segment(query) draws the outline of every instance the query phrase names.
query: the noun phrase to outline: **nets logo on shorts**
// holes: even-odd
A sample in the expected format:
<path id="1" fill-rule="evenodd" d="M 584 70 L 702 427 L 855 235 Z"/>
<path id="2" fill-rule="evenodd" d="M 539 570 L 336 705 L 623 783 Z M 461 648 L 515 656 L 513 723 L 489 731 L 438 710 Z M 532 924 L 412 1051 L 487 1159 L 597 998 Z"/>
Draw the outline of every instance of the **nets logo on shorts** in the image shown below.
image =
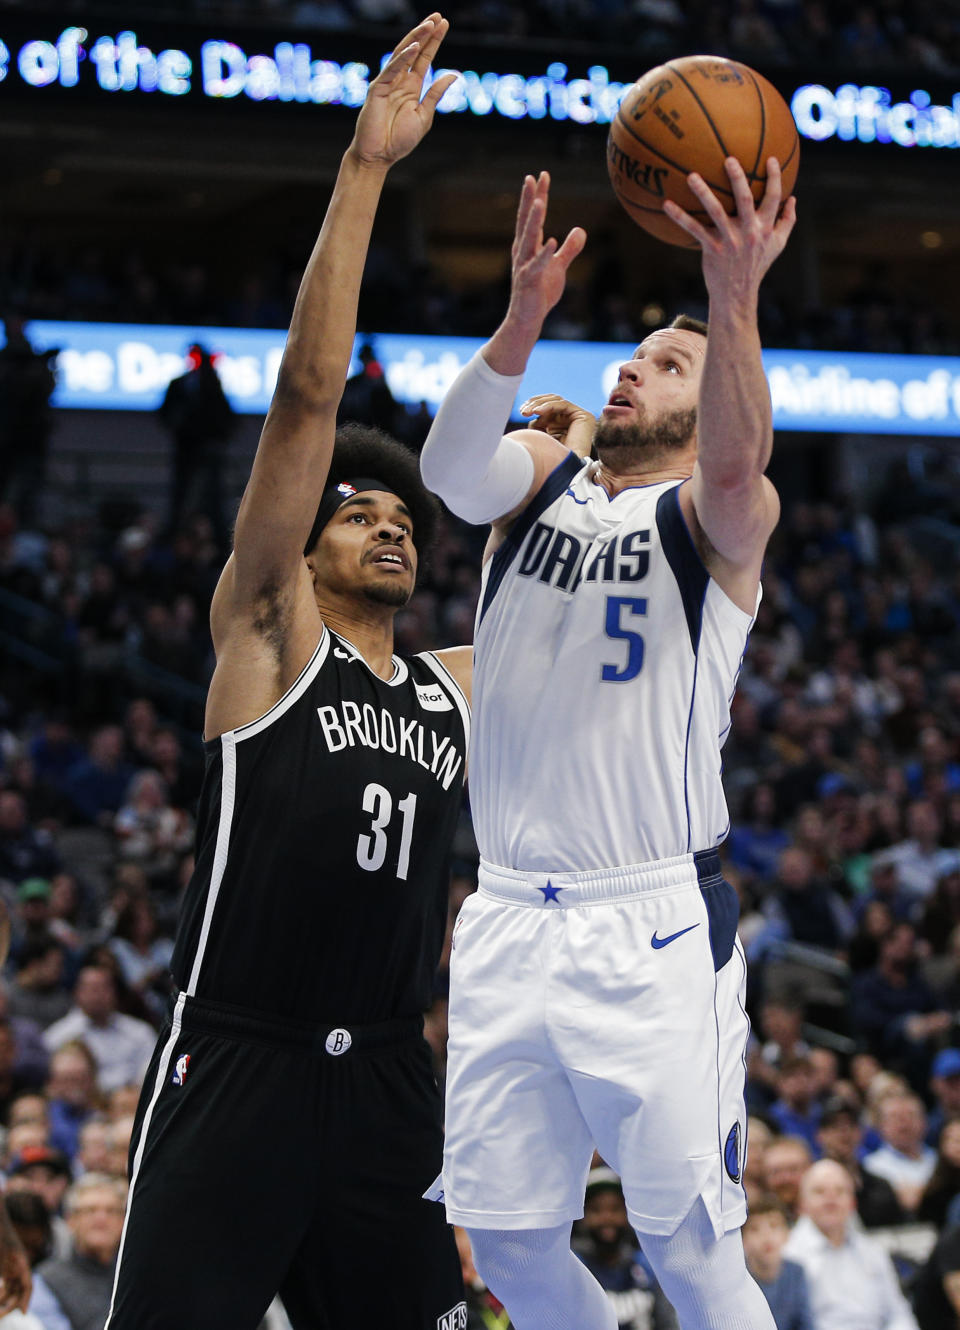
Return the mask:
<path id="1" fill-rule="evenodd" d="M 175 1071 L 172 1078 L 172 1084 L 182 1086 L 185 1082 L 189 1066 L 191 1059 L 191 1055 L 183 1054 L 177 1061 Z"/>
<path id="2" fill-rule="evenodd" d="M 466 1330 L 467 1324 L 467 1310 L 465 1301 L 460 1303 L 439 1317 L 436 1324 L 438 1330 Z"/>

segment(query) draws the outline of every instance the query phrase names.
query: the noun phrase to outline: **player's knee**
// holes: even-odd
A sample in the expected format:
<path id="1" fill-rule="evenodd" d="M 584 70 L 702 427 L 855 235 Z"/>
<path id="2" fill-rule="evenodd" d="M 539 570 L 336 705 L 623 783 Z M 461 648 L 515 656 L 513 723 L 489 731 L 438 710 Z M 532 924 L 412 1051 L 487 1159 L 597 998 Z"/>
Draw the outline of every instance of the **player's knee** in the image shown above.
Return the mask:
<path id="1" fill-rule="evenodd" d="M 468 1229 L 468 1235 L 472 1248 L 475 1267 L 486 1285 L 499 1296 L 519 1280 L 529 1289 L 531 1281 L 546 1275 L 552 1266 L 552 1261 L 545 1259 L 557 1245 L 558 1239 L 563 1242 L 569 1252 L 569 1236 L 562 1230 L 498 1230 Z"/>

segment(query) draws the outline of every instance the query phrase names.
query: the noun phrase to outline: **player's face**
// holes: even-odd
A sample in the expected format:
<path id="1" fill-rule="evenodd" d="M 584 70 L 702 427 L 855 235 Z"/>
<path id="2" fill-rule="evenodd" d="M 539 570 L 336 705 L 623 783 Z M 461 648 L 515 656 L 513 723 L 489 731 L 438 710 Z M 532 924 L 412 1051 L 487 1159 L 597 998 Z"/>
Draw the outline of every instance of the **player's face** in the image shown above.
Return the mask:
<path id="1" fill-rule="evenodd" d="M 396 495 L 381 491 L 365 491 L 341 504 L 320 537 L 318 568 L 324 582 L 342 591 L 359 595 L 372 602 L 399 608 L 410 599 L 416 579 L 417 561 L 410 511 Z"/>
<path id="2" fill-rule="evenodd" d="M 620 367 L 618 382 L 601 414 L 596 442 L 602 459 L 604 451 L 627 447 L 645 452 L 674 450 L 686 446 L 695 433 L 696 413 L 706 340 L 702 335 L 688 330 L 666 329 L 653 333 L 638 346 L 632 358 Z"/>

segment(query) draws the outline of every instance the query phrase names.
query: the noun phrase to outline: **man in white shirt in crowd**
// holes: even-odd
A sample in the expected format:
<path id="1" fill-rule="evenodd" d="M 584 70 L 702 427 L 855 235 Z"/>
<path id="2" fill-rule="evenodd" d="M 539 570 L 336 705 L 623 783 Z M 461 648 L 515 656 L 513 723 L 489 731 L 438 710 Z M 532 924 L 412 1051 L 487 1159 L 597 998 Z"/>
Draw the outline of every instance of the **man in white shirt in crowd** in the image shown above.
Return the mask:
<path id="1" fill-rule="evenodd" d="M 72 1040 L 80 1039 L 87 1045 L 97 1062 L 99 1087 L 108 1093 L 116 1087 L 141 1082 L 151 1057 L 157 1034 L 148 1023 L 118 1012 L 116 987 L 113 975 L 104 967 L 88 966 L 80 971 L 74 990 L 74 1005 L 68 1013 L 44 1032 L 44 1042 L 51 1053 Z"/>
<path id="2" fill-rule="evenodd" d="M 867 1172 L 885 1179 L 891 1184 L 903 1208 L 911 1215 L 916 1211 L 924 1189 L 933 1172 L 937 1158 L 936 1151 L 925 1143 L 927 1124 L 925 1109 L 920 1099 L 913 1095 L 896 1095 L 882 1101 L 878 1111 L 878 1129 L 884 1144 L 863 1159 L 863 1167 Z"/>
<path id="3" fill-rule="evenodd" d="M 845 1169 L 834 1161 L 823 1160 L 811 1166 L 802 1180 L 800 1199 L 801 1215 L 784 1248 L 784 1256 L 800 1264 L 805 1272 L 815 1330 L 918 1330 L 915 1318 L 899 1286 L 892 1261 L 882 1247 L 856 1227 L 854 1183 Z"/>

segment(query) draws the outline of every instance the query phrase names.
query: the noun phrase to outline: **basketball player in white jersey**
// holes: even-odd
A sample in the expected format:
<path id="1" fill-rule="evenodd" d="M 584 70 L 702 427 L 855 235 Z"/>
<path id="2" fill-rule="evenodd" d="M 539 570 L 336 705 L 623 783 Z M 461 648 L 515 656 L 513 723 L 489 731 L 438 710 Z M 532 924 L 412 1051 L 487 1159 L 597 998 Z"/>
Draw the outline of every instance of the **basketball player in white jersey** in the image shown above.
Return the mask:
<path id="1" fill-rule="evenodd" d="M 758 286 L 794 228 L 795 200 L 781 204 L 780 168 L 771 159 L 765 196 L 756 209 L 743 170 L 732 159 L 726 164 L 737 212 L 730 218 L 700 177 L 688 180 L 712 224 L 709 228 L 670 203 L 664 209 L 701 246 L 710 327 L 684 317 L 647 337 L 624 366 L 595 432 L 596 461 L 584 463 L 548 432 L 529 429 L 500 439 L 530 353 L 586 236 L 576 227 L 561 245 L 542 236 L 550 180 L 526 178 L 517 217 L 510 307 L 502 325 L 449 391 L 422 454 L 422 475 L 455 512 L 473 522 L 491 522 L 475 642 L 471 801 L 481 856 L 480 891 L 465 904 L 453 940 L 444 1171 L 433 1192 L 470 1236 L 478 1269 L 520 1330 L 614 1330 L 614 1315 L 600 1288 L 569 1251 L 570 1221 L 579 1216 L 593 1145 L 621 1175 L 631 1221 L 684 1330 L 774 1330 L 766 1300 L 745 1269 L 739 1230 L 744 1218 L 744 959 L 736 938 L 737 904 L 715 852 L 729 828 L 719 773 L 731 699 L 759 597 L 761 560 L 780 508 L 765 471 L 772 445 L 771 410 L 756 322 Z M 549 399 L 547 429 L 580 424 L 573 409 Z"/>

